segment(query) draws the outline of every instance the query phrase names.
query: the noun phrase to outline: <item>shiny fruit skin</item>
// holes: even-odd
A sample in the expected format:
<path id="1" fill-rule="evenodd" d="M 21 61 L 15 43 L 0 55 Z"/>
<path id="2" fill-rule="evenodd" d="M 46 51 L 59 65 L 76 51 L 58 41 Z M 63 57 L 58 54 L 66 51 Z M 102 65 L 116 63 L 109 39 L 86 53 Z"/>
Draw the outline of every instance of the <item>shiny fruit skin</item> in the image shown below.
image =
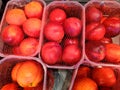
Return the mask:
<path id="1" fill-rule="evenodd" d="M 107 62 L 114 63 L 119 63 L 120 61 L 120 46 L 116 44 L 110 43 L 111 44 L 106 44 L 105 46 L 106 50 L 106 54 L 105 59 Z"/>
<path id="2" fill-rule="evenodd" d="M 6 26 L 3 30 L 1 34 L 2 38 L 3 41 L 7 44 L 11 46 L 14 46 L 19 45 L 24 38 L 24 34 L 22 30 L 19 26 L 13 25 L 9 25 L 7 26 Z"/>
<path id="3" fill-rule="evenodd" d="M 23 30 L 25 34 L 31 37 L 35 38 L 39 38 L 40 34 L 42 21 L 40 19 L 36 18 L 30 18 L 26 20 L 23 24 Z"/>
<path id="4" fill-rule="evenodd" d="M 18 90 L 18 85 L 15 83 L 7 83 L 9 84 L 5 84 L 1 89 L 2 90 Z"/>
<path id="5" fill-rule="evenodd" d="M 33 1 L 29 2 L 29 3 L 25 5 L 24 9 L 25 13 L 28 18 L 40 18 L 41 19 L 43 12 L 43 7 L 41 3 L 36 1 Z"/>
<path id="6" fill-rule="evenodd" d="M 105 28 L 102 24 L 94 22 L 89 24 L 86 26 L 86 34 L 85 32 L 86 36 L 86 39 L 89 40 L 99 40 L 103 38 L 106 32 Z"/>
<path id="7" fill-rule="evenodd" d="M 104 44 L 113 43 L 112 38 L 109 38 L 105 37 L 100 40 L 100 42 Z"/>
<path id="8" fill-rule="evenodd" d="M 35 87 L 41 82 L 42 82 L 44 74 L 43 76 L 43 72 L 44 73 L 42 66 L 38 63 L 34 61 L 29 60 L 29 61 L 20 62 L 22 63 L 18 69 L 16 76 L 17 83 L 22 87 Z M 16 65 L 19 64 L 18 62 Z"/>
<path id="9" fill-rule="evenodd" d="M 43 46 L 42 45 L 41 56 L 44 62 L 47 64 L 53 65 L 57 63 L 61 60 L 62 54 L 62 48 L 59 43 L 55 42 L 46 42 Z"/>
<path id="10" fill-rule="evenodd" d="M 119 33 L 120 35 L 120 19 L 116 17 L 110 17 L 106 19 L 103 23 L 106 29 L 106 32 L 105 37 L 110 37 L 108 38 L 113 37 L 114 37 L 118 35 Z"/>
<path id="11" fill-rule="evenodd" d="M 80 48 L 77 46 L 73 44 L 74 45 L 69 45 L 65 47 L 64 47 L 63 51 L 62 60 L 65 64 L 72 65 L 73 65 L 80 61 L 80 60 L 82 56 L 82 52 L 81 48 Z"/>
<path id="12" fill-rule="evenodd" d="M 75 17 L 69 17 L 71 18 L 67 18 L 64 23 L 64 28 L 65 34 L 71 37 L 76 37 L 81 34 L 82 30 L 82 23 L 80 19 Z"/>
<path id="13" fill-rule="evenodd" d="M 39 41 L 38 40 L 34 38 L 29 37 L 25 39 L 21 42 L 19 47 L 21 55 L 26 56 L 30 56 L 34 54 L 37 50 L 38 49 Z"/>
<path id="14" fill-rule="evenodd" d="M 102 12 L 98 9 L 94 7 L 88 7 L 86 10 L 86 19 L 87 23 L 94 22 L 100 22 L 100 20 L 101 20 L 103 16 Z"/>
<path id="15" fill-rule="evenodd" d="M 86 41 L 85 47 L 85 51 L 87 56 L 90 60 L 95 62 L 99 62 L 103 60 L 104 60 L 106 54 L 106 50 L 104 44 L 98 41 L 88 41 L 87 43 Z"/>
<path id="16" fill-rule="evenodd" d="M 71 38 L 67 37 L 65 38 L 64 38 L 63 42 L 62 42 L 64 47 L 68 45 L 69 45 L 73 44 L 78 46 L 79 44 L 79 39 L 77 38 Z"/>
<path id="17" fill-rule="evenodd" d="M 95 83 L 96 82 L 89 78 L 82 78 L 80 79 L 75 81 L 73 87 L 73 89 L 71 90 L 98 90 L 97 84 Z"/>
<path id="18" fill-rule="evenodd" d="M 48 22 L 45 26 L 44 30 L 44 34 L 47 40 L 52 41 L 61 42 L 62 38 L 63 40 L 64 34 L 64 30 L 62 25 L 58 23 L 54 22 Z"/>
<path id="19" fill-rule="evenodd" d="M 22 9 L 18 9 L 17 8 L 13 9 L 8 10 L 8 12 L 6 14 L 5 19 L 6 17 L 6 22 L 9 24 L 16 25 L 20 26 L 21 25 L 25 22 L 23 21 L 27 21 L 25 20 L 27 19 L 23 10 Z"/>
<path id="20" fill-rule="evenodd" d="M 102 24 L 108 17 L 107 16 L 103 16 L 100 22 Z"/>
<path id="21" fill-rule="evenodd" d="M 54 22 L 58 22 L 58 23 L 62 24 L 66 18 L 67 17 L 65 11 L 59 8 L 55 8 L 57 9 L 53 9 L 50 13 L 49 17 L 50 21 Z"/>
<path id="22" fill-rule="evenodd" d="M 17 73 L 19 69 L 22 64 L 23 63 L 20 63 L 16 64 L 13 68 L 11 72 L 11 77 L 14 82 L 18 81 L 17 80 Z"/>
<path id="23" fill-rule="evenodd" d="M 85 66 L 80 66 L 78 69 L 77 75 L 76 78 L 79 78 L 90 77 L 90 75 L 91 69 L 89 67 Z"/>
<path id="24" fill-rule="evenodd" d="M 116 77 L 113 69 L 109 67 L 99 67 L 101 68 L 97 67 L 99 68 L 94 68 L 92 71 L 92 79 L 100 86 L 112 87 L 116 82 Z"/>

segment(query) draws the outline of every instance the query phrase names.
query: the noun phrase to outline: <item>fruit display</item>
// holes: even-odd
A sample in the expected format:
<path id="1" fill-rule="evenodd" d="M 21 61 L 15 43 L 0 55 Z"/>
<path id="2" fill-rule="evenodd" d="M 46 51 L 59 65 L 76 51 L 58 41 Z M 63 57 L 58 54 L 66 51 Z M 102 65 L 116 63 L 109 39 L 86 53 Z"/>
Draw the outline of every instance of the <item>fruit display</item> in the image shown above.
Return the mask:
<path id="1" fill-rule="evenodd" d="M 116 69 L 112 67 L 103 66 L 99 66 L 95 65 L 94 67 L 94 65 L 90 66 L 91 65 L 87 66 L 89 65 L 81 65 L 78 69 L 76 75 L 73 85 L 72 90 L 118 90 L 114 88 L 116 87 L 115 86 L 118 81 L 117 78 L 120 78 L 118 75 L 118 69 Z"/>
<path id="2" fill-rule="evenodd" d="M 104 4 L 100 4 L 102 3 L 99 1 L 94 3 L 95 2 L 90 3 L 88 2 L 85 6 L 85 21 L 86 19 L 85 28 L 85 47 L 86 59 L 90 61 L 98 63 L 113 64 L 118 64 L 120 63 L 119 59 L 120 57 L 119 52 L 120 52 L 119 48 L 120 48 L 118 41 L 119 43 L 120 26 L 120 14 L 119 12 L 115 12 L 120 8 L 118 7 L 117 7 L 119 3 L 118 2 L 114 2 L 104 1 Z M 116 8 L 112 8 L 115 7 L 116 5 Z"/>
<path id="3" fill-rule="evenodd" d="M 8 55 L 12 55 L 27 56 L 33 56 L 37 55 L 39 47 L 41 29 L 42 29 L 43 20 L 43 16 L 45 5 L 44 1 L 40 0 L 33 1 L 35 0 L 29 1 L 29 2 L 24 0 L 16 1 L 13 0 L 8 2 L 6 7 L 5 10 L 4 15 L 1 21 L 1 38 L 2 42 L 0 42 L 2 45 L 2 49 L 0 50 L 1 52 L 1 56 L 4 57 Z M 18 52 L 20 53 L 16 52 L 16 47 L 18 47 L 17 49 L 19 48 Z M 28 38 L 32 38 L 33 39 L 28 39 Z"/>
<path id="4" fill-rule="evenodd" d="M 73 67 L 79 63 L 83 60 L 83 38 L 84 40 L 83 35 L 83 8 L 81 4 L 77 2 L 71 1 L 61 2 L 63 1 L 57 2 L 51 2 L 47 7 L 46 5 L 45 16 L 45 21 L 43 31 L 42 30 L 43 34 L 41 36 L 43 35 L 43 39 L 41 49 L 39 55 L 40 59 L 43 60 L 44 63 L 51 67 L 57 66 L 61 68 L 64 66 L 70 67 L 73 66 Z"/>
<path id="5" fill-rule="evenodd" d="M 7 4 L 4 11 L 0 26 L 0 90 L 119 90 L 120 88 L 120 34 L 120 2 L 113 0 L 91 0 L 87 2 L 84 6 L 77 0 L 57 0 L 53 1 L 45 0 L 10 0 Z"/>
<path id="6" fill-rule="evenodd" d="M 43 90 L 43 86 L 44 88 L 46 87 L 42 84 L 45 83 L 46 71 L 46 67 L 42 64 L 44 63 L 40 62 L 38 58 L 31 57 L 31 58 L 24 57 L 14 56 L 9 56 L 1 60 L 0 69 L 1 72 L 0 75 L 2 78 L 1 77 L 0 82 L 3 82 L 1 83 L 0 84 L 0 90 L 2 87 L 2 90 L 8 90 L 10 88 L 12 90 L 33 90 L 38 88 L 38 90 Z"/>

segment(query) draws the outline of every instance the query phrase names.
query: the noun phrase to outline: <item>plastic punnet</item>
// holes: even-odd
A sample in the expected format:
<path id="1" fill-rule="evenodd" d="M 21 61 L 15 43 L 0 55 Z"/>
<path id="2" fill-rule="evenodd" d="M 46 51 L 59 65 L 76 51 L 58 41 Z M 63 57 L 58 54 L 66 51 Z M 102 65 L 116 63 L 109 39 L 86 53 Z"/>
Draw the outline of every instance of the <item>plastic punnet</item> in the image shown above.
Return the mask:
<path id="1" fill-rule="evenodd" d="M 54 1 L 50 3 L 46 6 L 46 8 L 44 18 L 44 24 L 43 29 L 41 35 L 40 35 L 42 40 L 40 41 L 42 41 L 41 48 L 47 41 L 43 33 L 44 33 L 44 28 L 47 23 L 48 23 L 49 19 L 49 15 L 52 10 L 56 8 L 58 8 L 63 9 L 66 13 L 68 18 L 69 17 L 75 17 L 79 18 L 82 22 L 82 32 L 79 36 L 78 38 L 80 43 L 80 45 L 82 48 L 82 56 L 80 60 L 76 64 L 72 65 L 67 65 L 62 62 L 62 63 L 51 65 L 47 64 L 46 63 L 47 67 L 52 68 L 70 69 L 77 68 L 78 65 L 82 62 L 84 55 L 84 8 L 79 2 L 75 1 Z M 39 58 L 42 60 L 41 54 L 41 50 L 40 48 Z"/>
<path id="2" fill-rule="evenodd" d="M 82 75 L 80 73 L 78 74 L 79 67 L 83 67 L 84 66 L 90 68 L 90 72 L 89 73 L 90 75 L 86 76 L 89 78 L 93 80 L 94 81 L 91 77 L 91 71 L 95 68 L 99 68 L 106 67 L 112 68 L 114 72 L 116 77 L 116 81 L 115 85 L 114 85 L 111 87 L 109 88 L 112 90 L 119 90 L 120 86 L 119 79 L 120 81 L 120 75 L 119 77 L 120 73 L 120 66 L 113 65 L 109 65 L 107 66 L 103 64 L 99 65 L 101 64 L 97 64 L 93 63 L 95 64 L 86 62 L 82 64 L 76 69 L 75 69 L 74 73 L 72 77 L 71 86 L 70 84 L 69 90 L 72 90 L 74 84 L 77 77 L 77 73 L 78 75 Z M 99 87 L 98 85 L 97 85 L 99 89 L 102 90 L 100 89 L 101 87 L 102 86 Z M 85 74 L 85 72 L 80 72 L 83 74 Z M 80 80 L 78 77 L 77 81 L 79 79 Z M 85 77 L 80 77 L 83 78 Z M 84 70 L 85 70 L 85 69 L 84 68 Z M 103 75 L 103 77 L 104 77 L 104 76 Z"/>
<path id="3" fill-rule="evenodd" d="M 95 7 L 100 10 L 103 14 L 103 16 L 107 17 L 111 17 L 114 16 L 120 18 L 120 3 L 114 0 L 101 0 L 95 1 L 97 0 L 92 0 L 88 2 L 85 4 L 85 12 L 87 8 L 90 7 Z M 109 62 L 104 59 L 103 60 L 99 62 L 95 62 L 89 59 L 85 53 L 85 61 L 93 63 L 106 64 L 106 65 L 111 64 L 109 65 L 118 64 L 120 63 L 113 63 Z M 117 44 L 120 45 L 120 35 L 118 35 L 116 36 L 111 38 L 113 42 L 113 44 Z M 86 21 L 85 19 L 85 23 L 86 25 Z"/>
<path id="4" fill-rule="evenodd" d="M 9 1 L 8 1 L 4 11 L 3 16 L 1 22 L 0 28 L 0 32 L 2 32 L 2 31 L 5 27 L 9 25 L 6 21 L 5 18 L 7 11 L 15 8 L 23 9 L 24 11 L 24 6 L 28 3 L 32 1 L 37 1 L 41 3 L 43 8 L 43 12 L 44 14 L 44 12 L 46 5 L 45 1 L 43 0 L 11 0 Z M 14 55 L 12 51 L 12 47 L 4 43 L 1 37 L 0 38 L 0 56 L 2 57 L 6 57 L 8 55 Z M 39 51 L 40 41 L 41 43 L 40 37 L 38 37 L 39 44 L 35 52 L 31 55 L 29 56 L 36 56 Z M 43 25 L 43 14 L 42 15 L 42 19 L 41 20 Z M 24 39 L 26 37 L 25 35 Z M 22 25 L 21 28 L 22 30 Z M 41 28 L 42 30 L 42 27 Z"/>
<path id="5" fill-rule="evenodd" d="M 42 66 L 44 72 L 43 73 L 43 77 L 44 75 L 43 79 L 42 84 L 43 82 L 43 90 L 46 90 L 46 81 L 47 73 L 47 69 L 43 63 L 44 62 L 42 62 L 37 58 L 32 57 L 28 57 L 18 56 L 11 55 L 6 57 L 2 59 L 1 58 L 0 65 L 0 73 L 1 71 L 0 76 L 1 77 L 3 78 L 0 78 L 0 88 L 2 88 L 2 86 L 8 83 L 9 83 L 13 82 L 11 78 L 11 73 L 12 69 L 14 66 L 16 64 L 20 62 L 29 61 L 31 60 L 36 62 Z"/>

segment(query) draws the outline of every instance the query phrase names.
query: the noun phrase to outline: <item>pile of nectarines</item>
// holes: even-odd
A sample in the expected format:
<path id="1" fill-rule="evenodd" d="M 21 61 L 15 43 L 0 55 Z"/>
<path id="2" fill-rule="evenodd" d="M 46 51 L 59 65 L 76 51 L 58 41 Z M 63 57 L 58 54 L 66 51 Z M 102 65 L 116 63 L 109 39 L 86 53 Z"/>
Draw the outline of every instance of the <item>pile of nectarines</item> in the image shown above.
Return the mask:
<path id="1" fill-rule="evenodd" d="M 7 24 L 7 26 L 5 26 L 2 30 L 1 35 L 2 39 L 5 44 L 3 45 L 7 45 L 6 44 L 10 47 L 12 48 L 12 54 L 26 56 L 32 56 L 37 53 L 36 52 L 38 48 L 39 43 L 39 39 L 41 30 L 42 22 L 43 11 L 44 7 L 42 3 L 37 1 L 30 1 L 21 8 L 18 7 L 10 9 L 6 11 L 5 20 Z M 7 54 L 9 54 L 8 52 Z"/>
<path id="2" fill-rule="evenodd" d="M 75 81 L 73 87 L 73 89 L 71 90 L 112 90 L 112 89 L 116 83 L 117 82 L 117 78 L 114 70 L 112 67 L 101 67 L 103 66 L 99 67 L 92 67 L 84 66 L 80 66 L 78 69 L 78 70 Z"/>
<path id="3" fill-rule="evenodd" d="M 120 33 L 120 18 L 116 15 L 107 14 L 102 11 L 105 11 L 101 9 L 105 8 L 104 9 L 106 8 L 102 7 L 104 8 L 98 8 L 94 6 L 90 6 L 86 7 L 86 13 L 85 11 L 86 17 L 86 22 L 85 37 L 86 41 L 85 39 L 85 51 L 87 56 L 89 60 L 96 62 L 100 62 L 103 61 L 101 62 L 115 63 L 119 63 L 120 61 L 120 46 L 114 43 L 113 44 L 112 38 L 113 38 L 119 35 Z"/>
<path id="4" fill-rule="evenodd" d="M 43 84 L 44 72 L 43 68 L 41 64 L 37 62 L 32 60 L 27 60 L 29 61 L 25 61 L 19 62 L 13 66 L 12 70 L 11 71 L 11 78 L 12 80 L 11 81 L 13 82 L 5 84 L 2 88 L 1 90 L 24 90 L 22 89 L 27 90 L 42 90 Z"/>
<path id="5" fill-rule="evenodd" d="M 45 41 L 43 45 L 41 50 L 40 55 L 42 59 L 46 64 L 51 65 L 59 64 L 63 63 L 67 65 L 73 65 L 79 62 L 82 56 L 82 46 L 80 44 L 80 39 L 82 35 L 82 22 L 81 18 L 80 18 L 73 16 L 68 16 L 66 12 L 67 10 L 62 9 L 58 7 L 55 8 L 51 10 L 50 11 L 48 15 L 47 21 L 44 27 L 43 33 L 44 37 L 44 41 Z"/>
<path id="6" fill-rule="evenodd" d="M 52 7 L 52 9 L 46 7 L 46 10 L 44 19 L 43 18 L 43 13 L 44 7 L 43 3 L 36 0 L 31 0 L 22 6 L 24 7 L 17 7 L 8 9 L 5 13 L 4 20 L 1 31 L 1 37 L 4 44 L 3 49 L 3 54 L 11 54 L 23 56 L 35 56 L 39 51 L 39 60 L 42 60 L 47 68 L 53 65 L 59 65 L 56 68 L 62 65 L 65 66 L 71 67 L 78 70 L 76 76 L 74 80 L 72 90 L 115 90 L 115 86 L 118 82 L 117 78 L 117 74 L 114 68 L 106 64 L 101 64 L 101 66 L 97 66 L 99 62 L 104 62 L 117 64 L 120 63 L 120 45 L 114 43 L 113 38 L 120 34 L 120 17 L 115 14 L 111 15 L 104 12 L 105 6 L 101 4 L 101 8 L 93 5 L 89 5 L 85 7 L 85 16 L 80 13 L 82 10 L 82 6 L 80 11 L 77 10 L 81 15 L 72 15 L 73 13 L 76 14 L 75 12 L 72 12 L 72 8 L 67 8 L 67 5 L 62 4 L 63 7 Z M 52 70 L 49 69 L 44 72 L 42 65 L 34 60 L 27 60 L 18 62 L 13 66 L 11 72 L 10 81 L 2 86 L 1 90 L 43 90 L 43 88 L 47 87 L 46 90 L 50 89 L 51 90 L 54 88 L 55 78 L 53 74 Z M 82 59 L 84 52 L 83 50 L 85 50 L 86 58 Z M 82 65 L 78 66 L 80 60 L 83 60 Z M 11 48 L 5 51 L 4 46 Z M 71 9 L 68 14 L 67 9 Z M 85 34 L 83 30 L 85 24 Z M 40 38 L 40 35 L 43 35 L 43 38 Z M 42 24 L 44 28 L 42 32 Z M 84 22 L 84 17 L 85 17 L 86 22 Z M 44 23 L 41 21 L 45 19 Z M 41 48 L 39 45 L 41 41 Z M 67 68 L 61 67 L 65 70 Z M 84 40 L 84 35 L 85 37 L 85 43 Z M 47 80 L 44 82 L 45 78 Z M 43 74 L 45 73 L 48 75 Z"/>

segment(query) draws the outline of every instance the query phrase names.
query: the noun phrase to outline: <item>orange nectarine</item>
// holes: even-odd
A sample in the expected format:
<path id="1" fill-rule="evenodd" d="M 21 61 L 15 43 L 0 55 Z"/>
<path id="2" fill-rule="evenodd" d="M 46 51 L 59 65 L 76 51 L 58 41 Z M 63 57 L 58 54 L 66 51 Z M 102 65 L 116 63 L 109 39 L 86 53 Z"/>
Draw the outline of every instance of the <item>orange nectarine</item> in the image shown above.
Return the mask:
<path id="1" fill-rule="evenodd" d="M 16 82 L 17 80 L 17 73 L 19 69 L 22 64 L 23 63 L 19 63 L 15 65 L 12 70 L 11 75 L 12 80 Z"/>
<path id="2" fill-rule="evenodd" d="M 25 33 L 27 35 L 31 37 L 33 37 L 38 38 L 40 34 L 41 28 L 41 20 L 37 18 L 30 18 L 26 20 L 23 24 L 23 30 Z"/>
<path id="3" fill-rule="evenodd" d="M 16 81 L 17 81 L 18 84 L 22 87 L 36 87 L 41 81 L 42 83 L 43 77 L 43 70 L 42 66 L 38 63 L 34 61 L 30 60 L 28 61 L 26 61 L 18 63 L 13 67 L 11 75 L 13 80 Z"/>
<path id="4" fill-rule="evenodd" d="M 76 80 L 72 90 L 98 90 L 97 84 L 95 83 L 96 82 L 89 78 L 83 78 L 79 80 Z"/>
<path id="5" fill-rule="evenodd" d="M 5 84 L 2 88 L 1 90 L 18 90 L 18 85 L 15 83 L 7 83 L 9 84 Z"/>
<path id="6" fill-rule="evenodd" d="M 38 47 L 39 42 L 38 41 L 37 39 L 28 37 L 28 38 L 25 39 L 21 42 L 19 47 L 21 55 L 25 56 L 29 56 L 34 54 L 36 51 Z"/>
<path id="7" fill-rule="evenodd" d="M 14 8 L 16 9 L 12 9 L 8 11 L 5 18 L 6 18 L 6 22 L 9 24 L 20 25 L 24 24 L 23 23 L 26 19 L 26 17 L 24 11 L 21 9 Z"/>
<path id="8" fill-rule="evenodd" d="M 43 11 L 43 7 L 41 3 L 36 1 L 32 1 L 30 2 L 27 4 L 26 4 L 24 9 L 25 11 L 26 16 L 30 18 L 34 18 L 33 17 L 37 18 L 41 18 Z"/>

